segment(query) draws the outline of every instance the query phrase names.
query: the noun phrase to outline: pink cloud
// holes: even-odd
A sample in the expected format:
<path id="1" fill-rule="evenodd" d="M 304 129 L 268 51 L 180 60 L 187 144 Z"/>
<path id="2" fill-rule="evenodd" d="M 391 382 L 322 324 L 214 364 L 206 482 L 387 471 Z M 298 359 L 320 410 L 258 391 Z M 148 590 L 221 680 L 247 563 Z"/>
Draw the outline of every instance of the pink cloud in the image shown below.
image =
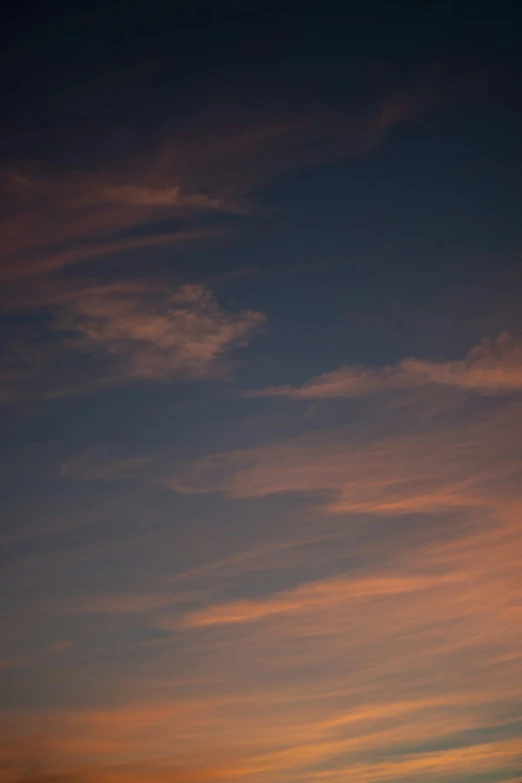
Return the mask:
<path id="1" fill-rule="evenodd" d="M 266 319 L 261 313 L 249 310 L 231 311 L 223 309 L 211 291 L 199 284 L 188 285 L 167 289 L 163 286 L 132 283 L 79 286 L 73 289 L 55 292 L 48 302 L 54 317 L 49 328 L 39 332 L 38 339 L 31 340 L 29 336 L 11 342 L 0 369 L 1 392 L 6 400 L 23 393 L 28 384 L 45 396 L 61 396 L 115 383 L 126 383 L 132 380 L 165 380 L 175 377 L 200 378 L 214 376 L 223 369 L 223 361 L 231 350 L 246 345 L 259 330 Z M 58 379 L 53 372 L 54 363 L 72 356 L 78 357 L 74 370 Z"/>
<path id="2" fill-rule="evenodd" d="M 405 390 L 429 384 L 440 385 L 455 389 L 463 389 L 485 395 L 510 393 L 522 391 L 522 340 L 503 332 L 496 338 L 487 338 L 470 350 L 464 359 L 441 362 L 432 362 L 408 357 L 392 367 L 372 368 L 361 366 L 344 366 L 336 370 L 319 375 L 300 386 L 282 386 L 248 391 L 246 397 L 286 397 L 300 399 L 346 398 L 398 390 Z"/>
<path id="3" fill-rule="evenodd" d="M 201 227 L 190 228 L 190 217 L 216 212 L 242 214 L 251 210 L 246 200 L 221 199 L 218 195 L 199 193 L 177 182 L 174 173 L 166 184 L 150 182 L 150 172 L 137 170 L 126 175 L 105 172 L 23 172 L 11 170 L 4 177 L 10 197 L 10 211 L 0 220 L 0 233 L 3 239 L 3 256 L 0 279 L 10 281 L 51 271 L 94 257 L 152 245 L 193 241 L 218 232 Z M 136 228 L 169 218 L 183 219 L 186 225 L 175 231 L 128 235 Z"/>
<path id="4" fill-rule="evenodd" d="M 211 292 L 200 285 L 186 285 L 167 293 L 129 288 L 109 287 L 83 291 L 66 305 L 62 313 L 63 327 L 71 330 L 75 336 L 78 349 L 88 351 L 101 350 L 122 361 L 126 377 L 162 379 L 178 373 L 195 377 L 207 375 L 217 359 L 233 347 L 244 345 L 265 320 L 261 313 L 251 311 L 229 312 L 222 309 Z"/>
<path id="5" fill-rule="evenodd" d="M 350 428 L 327 429 L 264 447 L 219 453 L 178 468 L 167 482 L 176 490 L 189 493 L 220 491 L 237 498 L 259 497 L 284 492 L 325 492 L 329 494 L 328 508 L 338 513 L 375 513 L 392 515 L 472 508 L 496 503 L 496 489 L 504 480 L 513 486 L 521 466 L 516 458 L 520 428 L 520 413 L 514 408 L 477 420 L 457 423 L 451 421 L 437 429 L 424 429 L 416 433 L 370 439 L 361 442 L 351 437 Z M 504 438 L 498 439 L 499 426 L 507 430 Z"/>
<path id="6" fill-rule="evenodd" d="M 405 360 L 400 364 L 405 373 L 426 382 L 467 389 L 486 394 L 498 394 L 522 391 L 522 340 L 504 332 L 496 338 L 486 338 L 478 345 L 471 349 L 464 359 L 437 363 L 411 359 Z"/>
<path id="7" fill-rule="evenodd" d="M 281 593 L 266 600 L 248 601 L 238 601 L 212 606 L 206 609 L 195 611 L 185 615 L 182 621 L 186 627 L 200 627 L 250 622 L 269 618 L 274 615 L 283 615 L 316 610 L 333 604 L 353 601 L 362 598 L 383 595 L 387 596 L 428 590 L 449 581 L 453 583 L 458 581 L 458 577 L 430 576 L 423 575 L 397 576 L 354 579 L 344 578 L 334 578 L 311 584 L 306 584 Z"/>

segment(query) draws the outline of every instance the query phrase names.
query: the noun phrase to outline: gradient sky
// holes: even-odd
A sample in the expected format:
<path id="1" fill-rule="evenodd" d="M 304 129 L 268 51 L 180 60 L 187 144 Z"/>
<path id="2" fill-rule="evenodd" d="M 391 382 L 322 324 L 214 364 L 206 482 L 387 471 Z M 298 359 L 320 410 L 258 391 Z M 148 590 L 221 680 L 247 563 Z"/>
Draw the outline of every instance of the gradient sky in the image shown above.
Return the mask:
<path id="1" fill-rule="evenodd" d="M 0 479 L 1 491 L 0 783 L 346 783 L 394 782 L 514 783 L 522 778 L 522 153 L 522 39 L 513 7 L 498 3 L 353 4 L 268 2 L 93 2 L 13 4 L 1 30 L 3 116 L 0 296 Z"/>

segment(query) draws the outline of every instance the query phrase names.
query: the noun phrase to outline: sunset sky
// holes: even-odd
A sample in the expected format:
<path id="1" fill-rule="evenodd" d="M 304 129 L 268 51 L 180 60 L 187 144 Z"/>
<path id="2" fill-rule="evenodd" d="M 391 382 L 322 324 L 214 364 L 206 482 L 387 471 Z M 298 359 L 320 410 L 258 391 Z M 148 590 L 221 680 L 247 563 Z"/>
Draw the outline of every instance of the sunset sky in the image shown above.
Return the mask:
<path id="1" fill-rule="evenodd" d="M 1 131 L 0 400 L 0 783 L 518 783 L 522 778 L 522 43 L 514 4 L 274 2 L 227 0 L 60 2 L 13 4 L 0 32 Z"/>

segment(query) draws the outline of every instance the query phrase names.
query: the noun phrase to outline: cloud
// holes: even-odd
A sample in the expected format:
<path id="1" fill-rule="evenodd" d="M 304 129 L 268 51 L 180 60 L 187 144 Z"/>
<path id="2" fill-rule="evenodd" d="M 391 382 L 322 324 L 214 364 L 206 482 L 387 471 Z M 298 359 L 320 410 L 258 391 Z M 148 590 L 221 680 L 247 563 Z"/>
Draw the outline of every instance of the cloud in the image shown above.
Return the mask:
<path id="1" fill-rule="evenodd" d="M 522 340 L 507 333 L 502 333 L 496 338 L 486 338 L 478 345 L 472 348 L 463 360 L 455 360 L 443 362 L 432 362 L 411 358 L 404 359 L 396 365 L 382 368 L 370 368 L 362 366 L 345 366 L 315 377 L 300 386 L 282 386 L 248 391 L 246 397 L 286 397 L 300 399 L 349 398 L 368 394 L 404 390 L 431 384 L 466 390 L 483 395 L 506 394 L 522 391 Z"/>
<path id="2" fill-rule="evenodd" d="M 520 746 L 510 737 L 522 698 L 519 682 L 522 619 L 520 615 L 520 409 L 499 393 L 519 390 L 516 340 L 502 337 L 477 348 L 465 360 L 439 363 L 409 359 L 389 368 L 347 368 L 321 376 L 302 387 L 284 387 L 284 396 L 314 399 L 429 387 L 429 396 L 442 387 L 498 394 L 494 409 L 448 411 L 436 420 L 406 412 L 411 421 L 381 425 L 386 412 L 361 428 L 344 423 L 258 448 L 240 448 L 163 469 L 162 457 L 88 450 L 63 465 L 63 476 L 98 482 L 143 478 L 188 494 L 215 492 L 242 503 L 215 498 L 202 508 L 161 489 L 161 499 L 135 482 L 126 502 L 119 503 L 117 531 L 95 485 L 77 496 L 75 483 L 58 486 L 76 523 L 87 514 L 95 530 L 72 530 L 45 507 L 47 484 L 25 512 L 40 526 L 51 515 L 58 540 L 16 545 L 14 551 L 28 554 L 19 570 L 10 568 L 17 601 L 26 601 L 31 587 L 40 604 L 24 615 L 24 628 L 10 625 L 13 637 L 27 647 L 71 631 L 75 655 L 55 655 L 62 647 L 49 646 L 45 661 L 4 672 L 7 691 L 16 706 L 0 713 L 5 745 L 0 748 L 0 780 L 35 780 L 20 767 L 20 755 L 41 744 L 51 760 L 47 775 L 95 783 L 133 783 L 138 780 L 272 782 L 405 780 L 498 773 L 518 764 Z M 54 396 L 121 383 L 209 377 L 221 371 L 231 350 L 246 343 L 264 324 L 261 313 L 226 308 L 207 287 L 84 280 L 77 277 L 41 282 L 73 264 L 168 242 L 193 242 L 217 236 L 205 218 L 242 215 L 258 208 L 250 199 L 259 185 L 289 169 L 366 151 L 381 143 L 388 129 L 428 106 L 414 96 L 397 96 L 332 128 L 331 118 L 265 123 L 173 137 L 158 154 L 95 172 L 9 173 L 14 208 L 2 226 L 9 242 L 3 280 L 35 278 L 33 289 L 22 286 L 16 307 L 37 310 L 38 336 L 13 340 L 3 378 L 7 396 L 25 390 Z M 287 493 L 311 498 L 305 512 L 296 504 L 286 520 L 276 502 L 264 505 L 259 499 Z M 357 515 L 358 534 L 340 548 L 340 531 L 353 529 Z M 261 543 L 241 553 L 245 535 Z M 367 554 L 372 547 L 381 553 L 378 568 Z M 452 529 L 443 542 L 432 531 Z M 135 531 L 134 512 L 145 530 Z"/>
<path id="3" fill-rule="evenodd" d="M 405 433 L 383 436 L 382 432 L 345 427 L 324 430 L 259 448 L 219 454 L 190 464 L 173 483 L 181 491 L 217 491 L 245 500 L 280 492 L 310 493 L 323 487 L 332 490 L 326 506 L 347 529 L 354 514 L 364 513 L 369 527 L 377 514 L 389 518 L 379 531 L 398 540 L 394 549 L 378 541 L 384 559 L 377 563 L 365 562 L 362 546 L 350 548 L 349 568 L 339 576 L 301 581 L 288 560 L 277 564 L 275 583 L 298 580 L 298 584 L 282 589 L 267 579 L 262 582 L 242 576 L 247 588 L 219 600 L 210 595 L 180 616 L 161 609 L 156 622 L 206 651 L 206 663 L 215 678 L 259 689 L 251 699 L 258 716 L 238 719 L 245 733 L 251 724 L 258 741 L 237 773 L 256 782 L 270 776 L 279 781 L 356 780 L 365 783 L 375 780 L 462 779 L 471 772 L 513 779 L 520 764 L 519 716 L 522 693 L 516 675 L 521 663 L 522 637 L 520 561 L 521 410 L 519 402 L 496 397 L 488 401 L 490 408 L 462 408 L 420 422 L 413 414 Z M 414 540 L 394 520 L 409 515 L 422 535 Z M 451 535 L 430 538 L 432 529 L 451 522 Z M 329 550 L 333 563 L 338 545 L 332 541 Z"/>
<path id="4" fill-rule="evenodd" d="M 247 310 L 234 312 L 223 309 L 209 289 L 196 284 L 167 289 L 163 286 L 130 283 L 78 286 L 74 289 L 56 294 L 52 309 L 53 317 L 47 328 L 41 328 L 36 337 L 12 340 L 0 366 L 3 397 L 8 399 L 35 388 L 44 396 L 60 396 L 133 380 L 167 380 L 173 377 L 203 378 L 215 375 L 222 366 L 220 362 L 232 349 L 246 345 L 251 337 L 260 329 L 265 319 L 261 313 Z M 64 360 L 76 357 L 71 369 L 63 365 Z"/>
<path id="5" fill-rule="evenodd" d="M 63 326 L 77 335 L 76 347 L 87 352 L 101 350 L 122 360 L 125 366 L 125 374 L 131 377 L 161 379 L 180 373 L 195 377 L 203 376 L 220 356 L 231 348 L 243 345 L 265 320 L 261 313 L 250 311 L 231 313 L 221 308 L 210 291 L 199 285 L 186 285 L 163 296 L 157 292 L 116 286 L 80 292 L 79 296 L 68 304 L 63 315 Z"/>
<path id="6" fill-rule="evenodd" d="M 338 783 L 349 778 L 365 783 L 375 780 L 462 779 L 471 772 L 513 778 L 520 760 L 519 719 L 522 694 L 519 682 L 522 619 L 521 615 L 520 440 L 522 422 L 520 401 L 499 396 L 463 403 L 434 416 L 410 407 L 400 414 L 376 401 L 369 413 L 376 421 L 319 430 L 257 448 L 232 450 L 174 467 L 167 480 L 176 491 L 217 492 L 240 500 L 241 522 L 261 497 L 283 493 L 322 493 L 310 502 L 323 506 L 314 517 L 314 532 L 328 549 L 293 558 L 305 538 L 301 524 L 293 525 L 294 540 L 257 546 L 249 552 L 183 571 L 154 591 L 114 594 L 79 602 L 78 612 L 111 612 L 111 623 L 164 633 L 149 660 L 134 665 L 132 683 L 142 687 L 143 707 L 135 705 L 46 714 L 49 746 L 68 759 L 89 753 L 94 763 L 108 763 L 131 746 L 137 758 L 177 757 L 178 748 L 205 759 L 220 748 L 227 760 L 223 779 L 259 782 L 269 777 L 278 783 L 322 779 Z M 141 465 L 115 461 L 113 468 L 101 461 L 100 476 L 126 475 Z M 338 532 L 356 526 L 359 534 L 340 547 L 327 523 L 333 518 Z M 179 575 L 190 599 L 171 607 L 168 596 Z M 216 498 L 207 515 L 210 521 L 233 509 Z M 281 525 L 276 506 L 270 506 L 258 526 Z M 117 668 L 107 674 L 130 685 L 119 654 Z M 374 563 L 365 548 L 364 531 L 382 558 Z M 273 570 L 261 580 L 256 570 L 262 565 Z M 88 457 L 77 470 L 91 473 Z M 162 703 L 150 702 L 152 692 L 161 695 Z M 431 408 L 430 395 L 420 402 Z"/>
<path id="7" fill-rule="evenodd" d="M 87 647 L 69 674 L 88 694 L 80 704 L 13 710 L 4 713 L 9 748 L 39 745 L 60 762 L 55 771 L 73 771 L 88 782 L 161 777 L 206 779 L 285 783 L 326 779 L 334 783 L 452 778 L 461 781 L 471 773 L 513 780 L 520 763 L 520 676 L 522 636 L 520 560 L 522 545 L 520 489 L 520 406 L 518 400 L 490 399 L 491 409 L 455 410 L 442 419 L 412 420 L 403 434 L 332 428 L 258 449 L 240 450 L 186 466 L 182 480 L 202 491 L 210 487 L 251 501 L 281 488 L 305 493 L 325 483 L 333 489 L 328 508 L 341 531 L 352 527 L 351 510 L 363 508 L 360 535 L 365 530 L 382 557 L 374 563 L 356 537 L 343 547 L 325 531 L 328 558 L 322 573 L 307 577 L 302 561 L 318 556 L 315 547 L 296 565 L 291 556 L 303 543 L 301 526 L 295 524 L 293 543 L 267 545 L 183 573 L 183 597 L 174 579 L 149 588 L 69 598 L 65 610 L 88 616 L 88 636 L 103 640 L 103 650 L 93 654 Z M 139 556 L 135 562 L 127 547 L 109 559 L 145 569 L 152 535 L 136 543 Z M 131 660 L 129 639 L 149 639 L 151 629 L 162 632 L 160 644 L 142 645 L 143 657 Z M 194 542 L 222 512 L 217 501 L 194 536 Z M 173 532 L 159 544 L 169 558 L 181 541 Z M 410 515 L 419 536 L 407 535 L 396 515 Z M 107 695 L 104 679 L 123 688 L 115 704 Z M 102 614 L 111 614 L 109 642 L 100 628 Z M 325 522 L 324 510 L 315 520 L 314 531 L 319 541 Z M 272 569 L 269 578 L 258 579 L 260 561 Z M 108 478 L 127 472 L 128 465 L 116 463 Z M 158 549 L 152 546 L 154 577 L 158 574 Z M 382 522 L 378 534 L 369 527 L 377 514 Z M 60 687 L 64 661 L 54 678 Z M 104 645 L 116 644 L 112 658 Z M 336 560 L 343 548 L 342 573 Z M 196 545 L 184 546 L 189 559 Z M 241 506 L 246 519 L 252 506 Z M 439 525 L 446 535 L 432 535 Z M 464 524 L 452 512 L 457 508 Z"/>
<path id="8" fill-rule="evenodd" d="M 344 602 L 375 595 L 392 595 L 405 592 L 409 593 L 426 590 L 435 585 L 440 586 L 447 579 L 443 576 L 430 577 L 422 576 L 404 578 L 391 576 L 372 579 L 349 580 L 344 578 L 324 580 L 314 584 L 307 584 L 284 592 L 268 600 L 260 601 L 238 601 L 211 607 L 205 610 L 188 613 L 183 619 L 183 624 L 189 627 L 202 627 L 212 625 L 249 622 L 266 618 L 271 616 L 315 609 L 338 602 Z"/>
<path id="9" fill-rule="evenodd" d="M 296 589 L 276 592 L 256 601 L 234 600 L 185 614 L 185 628 L 217 648 L 213 668 L 224 666 L 223 656 L 233 650 L 235 680 L 254 668 L 257 682 L 280 682 L 280 693 L 274 695 L 273 720 L 280 720 L 271 739 L 260 737 L 266 748 L 252 753 L 241 769 L 247 779 L 270 772 L 285 780 L 322 778 L 342 781 L 349 775 L 362 780 L 417 780 L 419 775 L 460 775 L 473 770 L 516 769 L 521 757 L 517 721 L 522 693 L 518 685 L 510 692 L 520 661 L 520 580 L 519 575 L 520 527 L 499 516 L 496 528 L 484 533 L 468 533 L 457 540 L 415 547 L 394 558 L 391 576 L 342 577 L 304 584 Z M 487 731 L 508 734 L 495 741 L 483 739 Z M 316 699 L 306 700 L 306 682 L 313 690 Z M 263 701 L 256 702 L 259 713 L 264 714 Z M 510 530 L 509 539 L 498 532 Z"/>
<path id="10" fill-rule="evenodd" d="M 248 202 L 236 203 L 198 193 L 184 193 L 180 187 L 158 187 L 154 188 L 133 184 L 108 186 L 101 194 L 107 201 L 126 206 L 159 207 L 176 207 L 184 209 L 190 208 L 236 214 L 244 214 L 249 212 L 251 208 Z"/>
<path id="11" fill-rule="evenodd" d="M 227 776 L 227 769 L 224 764 L 216 765 L 194 763 L 189 765 L 182 765 L 154 763 L 124 763 L 102 766 L 87 764 L 69 765 L 51 760 L 43 753 L 43 759 L 38 758 L 42 751 L 37 747 L 16 747 L 22 758 L 12 758 L 13 754 L 5 754 L 5 760 L 0 760 L 0 781 L 4 783 L 16 780 L 20 783 L 137 783 L 145 779 L 157 783 L 205 783 L 209 781 L 223 781 Z M 31 763 L 26 763 L 28 757 Z"/>
<path id="12" fill-rule="evenodd" d="M 63 247 L 39 254 L 37 258 L 28 260 L 22 258 L 12 266 L 5 265 L 0 274 L 4 283 L 15 282 L 20 277 L 35 277 L 38 282 L 38 286 L 19 289 L 9 289 L 9 294 L 2 302 L 2 309 L 8 312 L 22 312 L 41 307 L 45 302 L 46 287 L 41 285 L 41 278 L 59 272 L 61 268 L 87 260 L 92 261 L 99 257 L 118 254 L 142 248 L 150 248 L 166 244 L 181 246 L 188 244 L 213 241 L 227 236 L 227 230 L 217 227 L 201 227 L 199 228 L 158 233 L 149 235 L 118 238 L 103 240 L 89 240 L 75 244 L 67 244 Z"/>
<path id="13" fill-rule="evenodd" d="M 29 171 L 7 170 L 3 177 L 10 203 L 0 222 L 0 233 L 4 239 L 0 277 L 5 282 L 56 270 L 87 259 L 154 245 L 195 241 L 219 234 L 214 227 L 190 226 L 191 219 L 201 215 L 218 213 L 243 214 L 250 209 L 245 199 L 236 203 L 212 195 L 199 193 L 175 183 L 175 173 L 168 184 L 150 182 L 151 174 L 146 169 L 126 172 L 94 171 L 56 173 L 33 170 Z M 158 221 L 183 220 L 185 224 L 173 231 L 158 227 Z"/>
<path id="14" fill-rule="evenodd" d="M 348 777 L 361 781 L 453 777 L 460 779 L 472 770 L 485 774 L 503 770 L 512 778 L 520 759 L 520 744 L 516 734 L 522 693 L 517 675 L 521 664 L 520 569 L 520 508 L 508 510 L 499 501 L 497 522 L 489 529 L 469 530 L 455 539 L 412 545 L 407 539 L 383 571 L 359 566 L 359 573 L 306 582 L 287 590 L 272 589 L 265 581 L 265 597 L 254 600 L 236 599 L 185 612 L 180 623 L 171 622 L 173 637 L 162 658 L 151 658 L 149 668 L 134 676 L 143 684 L 142 698 L 125 704 L 88 706 L 9 711 L 5 735 L 21 744 L 43 746 L 50 758 L 59 758 L 61 771 L 72 770 L 94 782 L 107 776 L 151 777 L 204 770 L 202 779 L 261 781 L 268 776 L 279 783 L 324 779 L 340 783 Z M 97 609 L 135 615 L 134 609 L 154 613 L 157 624 L 170 620 L 160 595 L 143 595 L 140 603 L 137 596 L 101 596 Z M 121 656 L 110 676 L 128 683 Z M 189 674 L 178 657 L 183 649 L 190 660 Z M 89 670 L 79 668 L 76 675 L 89 679 Z M 123 757 L 127 763 L 120 770 L 116 766 Z M 97 610 L 95 602 L 83 611 Z M 150 699 L 154 688 L 159 700 Z"/>
<path id="15" fill-rule="evenodd" d="M 424 779 L 433 779 L 440 780 L 440 775 L 479 774 L 486 770 L 490 772 L 497 771 L 501 772 L 507 768 L 514 772 L 519 763 L 520 755 L 516 740 L 500 742 L 494 742 L 449 750 L 438 751 L 422 754 L 406 754 L 398 759 L 369 763 L 360 763 L 321 774 L 320 779 L 328 781 L 344 781 L 348 775 L 353 783 L 372 783 L 376 781 L 403 780 L 410 777 L 418 781 L 420 775 Z"/>
<path id="16" fill-rule="evenodd" d="M 168 244 L 182 246 L 217 240 L 235 231 L 229 220 L 219 223 L 219 217 L 237 217 L 261 210 L 254 196 L 259 187 L 293 169 L 369 152 L 381 143 L 390 128 L 439 105 L 445 100 L 436 89 L 394 92 L 344 113 L 303 115 L 273 113 L 229 119 L 224 108 L 204 110 L 187 127 L 170 131 L 160 143 L 140 152 L 82 169 L 60 170 L 29 162 L 6 166 L 0 174 L 6 196 L 0 212 L 0 233 L 2 240 L 0 309 L 10 315 L 51 316 L 54 341 L 44 328 L 28 340 L 16 319 L 7 335 L 8 348 L 0 367 L 0 400 L 10 402 L 26 395 L 22 387 L 34 387 L 34 393 L 53 396 L 82 391 L 124 378 L 167 378 L 177 374 L 201 377 L 216 369 L 216 360 L 234 346 L 243 344 L 262 322 L 259 312 L 225 313 L 202 287 L 196 301 L 181 301 L 181 292 L 156 293 L 142 285 L 112 283 L 104 258 Z M 94 368 L 72 380 L 63 364 L 65 355 L 85 356 L 92 351 L 95 360 L 112 359 L 111 370 Z M 95 263 L 102 284 L 80 286 L 65 299 L 60 293 L 75 282 L 64 270 L 80 263 L 84 272 Z M 41 389 L 39 380 L 49 369 L 57 380 Z M 63 340 L 60 329 L 69 333 Z"/>
<path id="17" fill-rule="evenodd" d="M 349 156 L 365 154 L 380 144 L 391 127 L 448 102 L 438 88 L 392 92 L 364 108 L 358 107 L 342 114 L 284 115 L 266 109 L 259 115 L 227 118 L 227 107 L 203 110 L 188 127 L 171 131 L 154 147 L 83 170 L 53 170 L 35 162 L 5 167 L 0 175 L 6 196 L 0 219 L 2 246 L 0 280 L 7 283 L 41 277 L 69 266 L 105 255 L 113 255 L 141 247 L 204 240 L 217 234 L 215 227 L 201 224 L 207 219 L 222 215 L 240 216 L 259 210 L 252 197 L 259 187 L 288 171 Z M 13 291 L 9 291 L 7 305 L 12 307 Z M 164 224 L 170 221 L 181 224 L 167 229 Z"/>
<path id="18" fill-rule="evenodd" d="M 522 391 L 522 341 L 506 333 L 502 333 L 495 339 L 487 338 L 470 350 L 464 360 L 432 363 L 414 359 L 403 360 L 402 365 L 405 372 L 431 383 L 463 388 L 485 394 L 518 392 Z"/>
<path id="19" fill-rule="evenodd" d="M 300 399 L 348 398 L 379 392 L 405 388 L 414 384 L 413 379 L 406 376 L 395 368 L 373 369 L 362 366 L 351 367 L 345 366 L 336 370 L 322 374 L 311 379 L 301 386 L 278 386 L 246 391 L 245 396 L 250 398 L 263 397 L 286 397 Z"/>
<path id="20" fill-rule="evenodd" d="M 514 492 L 522 467 L 518 455 L 518 445 L 521 429 L 520 408 L 509 405 L 506 410 L 498 411 L 474 419 L 450 418 L 436 426 L 420 422 L 419 431 L 362 438 L 357 431 L 347 426 L 320 430 L 268 446 L 220 453 L 175 468 L 173 477 L 164 479 L 176 491 L 191 493 L 219 491 L 236 498 L 251 498 L 286 492 L 323 492 L 329 494 L 328 508 L 335 513 L 364 513 L 394 515 L 462 510 L 495 505 L 499 485 L 509 484 Z M 499 427 L 505 431 L 504 438 L 498 439 Z M 413 417 L 409 426 L 415 428 Z"/>

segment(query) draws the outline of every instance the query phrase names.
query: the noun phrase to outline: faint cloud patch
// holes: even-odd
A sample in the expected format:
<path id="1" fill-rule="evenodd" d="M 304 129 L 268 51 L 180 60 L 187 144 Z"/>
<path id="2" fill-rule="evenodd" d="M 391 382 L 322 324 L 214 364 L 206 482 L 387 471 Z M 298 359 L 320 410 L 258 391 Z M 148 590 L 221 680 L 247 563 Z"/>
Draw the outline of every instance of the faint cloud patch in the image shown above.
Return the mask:
<path id="1" fill-rule="evenodd" d="M 189 284 L 174 288 L 129 282 L 120 284 L 80 285 L 70 292 L 57 290 L 49 303 L 52 315 L 43 321 L 37 330 L 26 329 L 10 341 L 0 361 L 0 399 L 11 401 L 22 396 L 59 397 L 139 380 L 167 381 L 175 377 L 194 379 L 217 377 L 227 370 L 226 358 L 231 350 L 245 345 L 260 330 L 266 319 L 262 313 L 250 310 L 229 311 L 221 306 L 210 289 L 198 284 Z"/>
<path id="2" fill-rule="evenodd" d="M 151 458 L 147 456 L 139 457 L 140 456 L 117 459 L 111 459 L 104 448 L 100 446 L 89 449 L 74 457 L 63 464 L 60 470 L 60 476 L 83 480 L 92 480 L 115 481 L 123 480 L 133 477 L 136 471 L 150 462 Z"/>

